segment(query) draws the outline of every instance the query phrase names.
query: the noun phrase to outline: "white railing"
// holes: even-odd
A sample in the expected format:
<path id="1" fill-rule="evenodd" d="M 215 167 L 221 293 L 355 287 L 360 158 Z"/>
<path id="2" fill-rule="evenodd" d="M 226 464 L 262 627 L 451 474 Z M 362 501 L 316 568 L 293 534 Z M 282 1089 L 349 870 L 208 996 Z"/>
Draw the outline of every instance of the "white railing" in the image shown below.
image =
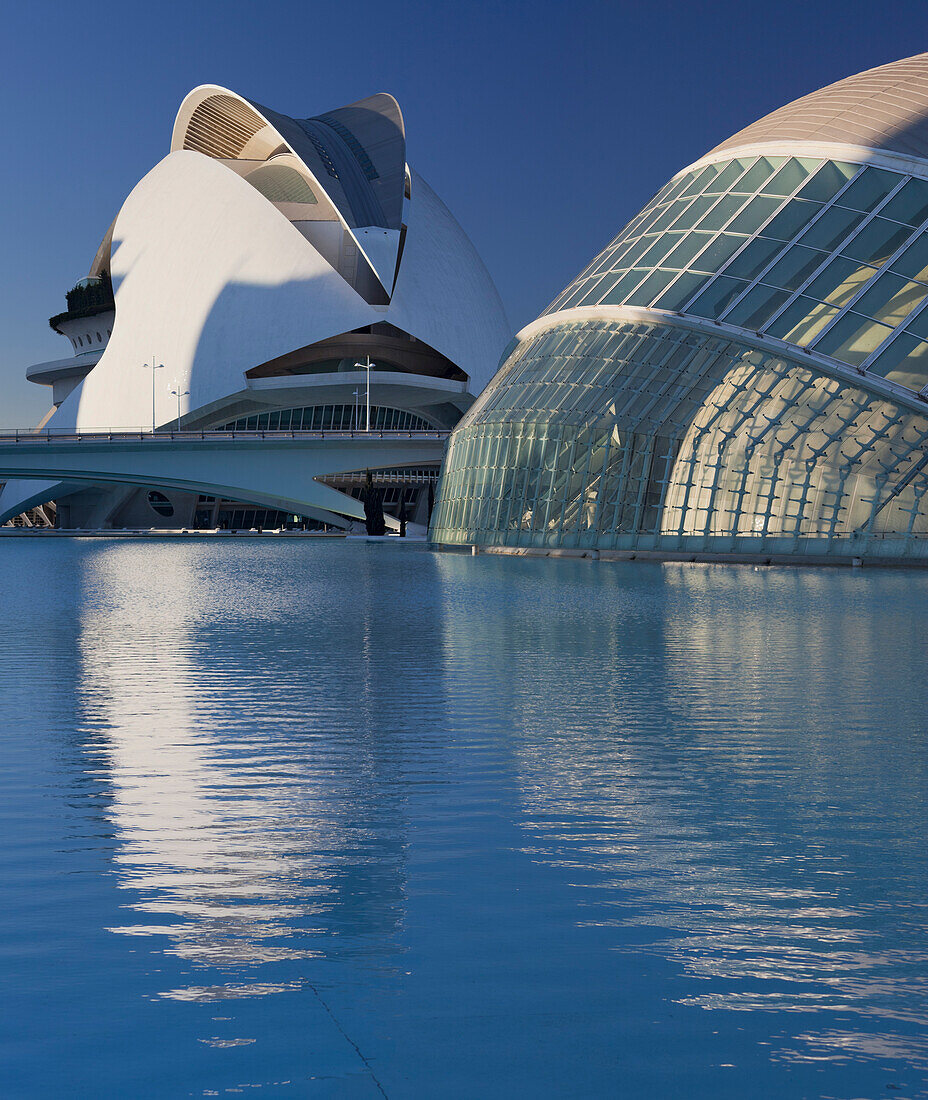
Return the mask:
<path id="1" fill-rule="evenodd" d="M 0 444 L 9 443 L 96 442 L 106 441 L 119 442 L 210 442 L 234 440 L 250 441 L 263 440 L 281 441 L 288 440 L 302 441 L 323 440 L 429 440 L 444 441 L 451 432 L 445 430 L 341 430 L 331 429 L 309 430 L 239 430 L 229 431 L 220 429 L 190 430 L 155 430 L 140 428 L 109 428 L 72 430 L 50 429 L 0 428 Z"/>

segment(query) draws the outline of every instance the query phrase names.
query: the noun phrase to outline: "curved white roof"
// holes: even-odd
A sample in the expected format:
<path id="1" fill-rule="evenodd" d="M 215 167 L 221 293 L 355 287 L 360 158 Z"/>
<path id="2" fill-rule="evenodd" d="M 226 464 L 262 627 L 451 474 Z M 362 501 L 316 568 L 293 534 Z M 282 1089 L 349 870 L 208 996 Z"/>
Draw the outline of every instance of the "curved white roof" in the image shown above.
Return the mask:
<path id="1" fill-rule="evenodd" d="M 727 149 L 756 144 L 793 140 L 852 145 L 898 153 L 928 160 L 928 53 L 923 53 L 850 76 L 783 106 L 734 134 L 712 150 L 710 156 Z"/>

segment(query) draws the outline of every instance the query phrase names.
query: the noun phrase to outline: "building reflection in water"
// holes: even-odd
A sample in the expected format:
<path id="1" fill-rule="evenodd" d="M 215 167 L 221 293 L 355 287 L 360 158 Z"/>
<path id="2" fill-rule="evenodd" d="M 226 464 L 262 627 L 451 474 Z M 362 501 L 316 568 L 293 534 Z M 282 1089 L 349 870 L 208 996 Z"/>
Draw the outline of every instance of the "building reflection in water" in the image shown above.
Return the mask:
<path id="1" fill-rule="evenodd" d="M 919 832 L 926 816 L 926 756 L 921 735 L 924 699 L 899 700 L 883 688 L 895 663 L 920 652 L 918 617 L 910 614 L 912 576 L 884 574 L 888 600 L 882 616 L 855 612 L 855 574 L 847 571 L 834 604 L 835 576 L 813 571 L 629 563 L 518 562 L 444 555 L 439 567 L 450 592 L 477 569 L 488 594 L 480 607 L 448 602 L 446 663 L 473 668 L 473 700 L 461 705 L 480 707 L 481 678 L 498 693 L 504 684 L 510 750 L 519 782 L 526 854 L 568 876 L 576 895 L 577 923 L 614 928 L 614 951 L 660 953 L 682 967 L 679 1002 L 712 1010 L 788 1013 L 796 1028 L 772 1055 L 787 1060 L 895 1057 L 928 1067 L 925 967 L 928 951 L 923 915 L 925 868 Z M 547 604 L 541 594 L 554 570 L 558 600 Z M 505 591 L 506 616 L 485 613 Z"/>
<path id="2" fill-rule="evenodd" d="M 112 932 L 167 939 L 166 953 L 187 961 L 204 979 L 161 994 L 182 1000 L 262 995 L 298 986 L 306 972 L 305 960 L 320 956 L 390 957 L 404 910 L 405 793 L 397 777 L 403 751 L 401 722 L 395 736 L 372 736 L 374 699 L 389 705 L 392 691 L 409 701 L 408 682 L 383 655 L 391 624 L 372 620 L 366 573 L 358 571 L 355 615 L 331 614 L 324 568 L 308 576 L 299 591 L 292 581 L 294 547 L 259 547 L 251 553 L 203 554 L 195 544 L 153 544 L 147 557 L 119 543 L 85 557 L 83 612 L 79 635 L 85 752 L 111 792 L 107 816 L 117 842 L 113 863 L 119 886 L 127 891 L 125 923 Z M 440 677 L 418 657 L 419 675 L 430 677 L 433 691 Z"/>

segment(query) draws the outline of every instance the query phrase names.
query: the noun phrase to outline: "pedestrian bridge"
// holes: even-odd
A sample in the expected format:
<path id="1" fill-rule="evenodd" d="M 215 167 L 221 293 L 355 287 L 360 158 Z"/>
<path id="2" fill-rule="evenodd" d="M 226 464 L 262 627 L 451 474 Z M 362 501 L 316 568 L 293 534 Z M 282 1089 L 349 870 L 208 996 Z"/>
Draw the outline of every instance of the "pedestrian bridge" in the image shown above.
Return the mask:
<path id="1" fill-rule="evenodd" d="M 321 509 L 363 519 L 363 506 L 352 497 L 322 483 L 317 479 L 346 472 L 441 461 L 449 431 L 126 431 L 72 431 L 0 430 L 0 481 L 35 480 L 43 482 L 34 497 L 3 501 L 0 524 L 37 503 L 55 496 L 47 482 L 131 484 L 196 492 L 249 502 L 301 514 Z"/>

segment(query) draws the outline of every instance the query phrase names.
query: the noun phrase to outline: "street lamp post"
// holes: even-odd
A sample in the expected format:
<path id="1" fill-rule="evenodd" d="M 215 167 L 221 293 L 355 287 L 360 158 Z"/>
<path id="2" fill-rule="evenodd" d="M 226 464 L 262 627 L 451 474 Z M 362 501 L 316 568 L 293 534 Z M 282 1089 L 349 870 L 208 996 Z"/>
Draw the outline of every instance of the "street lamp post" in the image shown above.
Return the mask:
<path id="1" fill-rule="evenodd" d="M 372 366 L 369 354 L 365 363 L 355 362 L 356 368 L 364 368 L 367 372 L 366 395 L 366 431 L 370 433 L 371 427 L 370 380 L 370 374 Z"/>
<path id="2" fill-rule="evenodd" d="M 153 435 L 155 432 L 156 422 L 155 399 L 155 370 L 164 368 L 164 364 L 157 364 L 153 354 L 151 363 L 143 363 L 142 367 L 152 369 L 152 424 L 151 429 Z"/>
<path id="3" fill-rule="evenodd" d="M 369 354 L 366 358 L 367 381 L 366 402 L 366 429 L 369 434 L 371 428 L 370 417 L 371 413 L 370 392 L 370 379 L 371 363 Z"/>
<path id="4" fill-rule="evenodd" d="M 181 397 L 189 395 L 190 391 L 188 390 L 181 390 L 181 384 L 176 378 L 172 384 L 175 387 L 171 390 L 171 394 L 177 398 L 177 423 L 178 429 L 180 428 L 181 410 Z"/>

